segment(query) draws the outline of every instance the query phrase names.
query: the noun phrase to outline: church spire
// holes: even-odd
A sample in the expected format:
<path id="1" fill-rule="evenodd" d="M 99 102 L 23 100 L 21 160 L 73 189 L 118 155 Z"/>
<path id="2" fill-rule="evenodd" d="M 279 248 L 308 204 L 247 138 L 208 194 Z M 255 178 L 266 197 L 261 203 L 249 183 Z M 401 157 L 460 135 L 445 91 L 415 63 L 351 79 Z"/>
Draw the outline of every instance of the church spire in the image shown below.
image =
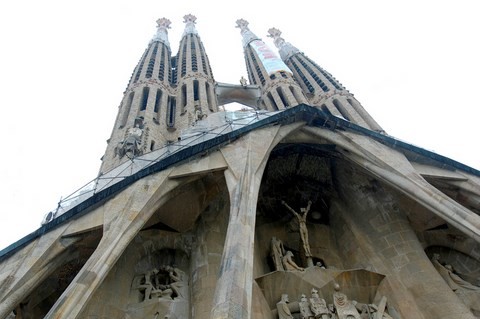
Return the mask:
<path id="1" fill-rule="evenodd" d="M 285 41 L 281 35 L 281 31 L 278 29 L 274 28 L 270 28 L 268 31 L 268 35 L 267 36 L 272 38 L 275 45 L 279 50 L 280 55 L 282 59 L 282 60 L 286 61 L 291 56 L 301 51 L 298 50 L 298 49 L 291 44 Z"/>
<path id="2" fill-rule="evenodd" d="M 260 40 L 260 38 L 255 35 L 248 27 L 248 23 L 249 24 L 246 20 L 242 19 L 238 19 L 236 22 L 237 24 L 236 28 L 240 28 L 240 32 L 242 36 L 243 47 L 245 48 L 248 44 L 254 40 Z"/>
<path id="3" fill-rule="evenodd" d="M 188 34 L 198 34 L 198 31 L 197 31 L 195 26 L 197 17 L 191 14 L 188 14 L 183 17 L 184 19 L 185 27 L 184 32 L 182 36 L 184 36 Z"/>
<path id="4" fill-rule="evenodd" d="M 156 21 L 157 23 L 157 31 L 155 35 L 152 39 L 151 42 L 158 41 L 163 43 L 170 48 L 170 44 L 168 38 L 168 29 L 170 29 L 170 26 L 171 22 L 169 19 L 165 18 L 161 18 Z"/>
<path id="5" fill-rule="evenodd" d="M 171 22 L 166 18 L 157 19 L 157 31 L 136 66 L 119 107 L 117 119 L 111 134 L 105 154 L 102 159 L 100 173 L 104 173 L 111 169 L 132 158 L 152 151 L 162 146 L 170 140 L 175 140 L 177 136 L 168 132 L 169 124 L 168 110 L 171 103 L 172 77 L 171 52 L 168 36 L 168 32 Z"/>
<path id="6" fill-rule="evenodd" d="M 207 54 L 195 25 L 197 19 L 193 14 L 188 14 L 184 16 L 185 29 L 181 39 L 177 56 L 175 58 L 174 83 L 177 87 L 176 106 L 175 116 L 178 121 L 192 125 L 197 120 L 195 114 L 201 114 L 205 115 L 218 111 L 215 94 L 215 82 Z M 171 124 L 173 129 L 177 125 Z"/>
<path id="7" fill-rule="evenodd" d="M 272 38 L 276 46 L 279 50 L 280 56 L 285 63 L 293 72 L 293 76 L 300 85 L 308 99 L 308 103 L 336 116 L 340 117 L 359 125 L 376 131 L 383 132 L 383 130 L 378 124 L 349 91 L 344 88 L 331 74 L 322 68 L 293 45 L 285 41 L 281 35 L 281 31 L 275 27 L 268 30 L 268 36 Z"/>
<path id="8" fill-rule="evenodd" d="M 292 72 L 286 64 L 279 58 L 277 54 L 273 51 L 259 38 L 248 28 L 248 21 L 239 18 L 236 22 L 242 36 L 242 41 L 244 49 L 244 57 L 247 65 L 247 69 L 250 82 L 255 85 L 259 85 L 262 93 L 260 108 L 275 111 L 285 109 L 285 108 L 308 102 L 303 93 L 301 88 L 296 82 L 292 75 Z"/>

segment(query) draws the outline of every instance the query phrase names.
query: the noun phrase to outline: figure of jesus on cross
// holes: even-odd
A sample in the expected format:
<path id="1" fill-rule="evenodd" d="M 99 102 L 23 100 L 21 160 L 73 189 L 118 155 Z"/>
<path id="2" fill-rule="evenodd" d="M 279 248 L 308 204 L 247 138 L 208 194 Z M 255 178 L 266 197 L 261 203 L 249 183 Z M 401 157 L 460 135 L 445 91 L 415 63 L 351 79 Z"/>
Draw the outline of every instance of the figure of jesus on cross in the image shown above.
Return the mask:
<path id="1" fill-rule="evenodd" d="M 306 223 L 307 217 L 307 215 L 311 207 L 312 202 L 309 200 L 306 208 L 301 208 L 300 210 L 300 214 L 290 207 L 286 202 L 282 200 L 282 204 L 290 211 L 295 215 L 298 221 L 299 225 L 299 231 L 302 243 L 305 253 L 305 257 L 309 258 L 313 257 L 312 256 L 310 249 L 308 237 L 308 231 Z"/>

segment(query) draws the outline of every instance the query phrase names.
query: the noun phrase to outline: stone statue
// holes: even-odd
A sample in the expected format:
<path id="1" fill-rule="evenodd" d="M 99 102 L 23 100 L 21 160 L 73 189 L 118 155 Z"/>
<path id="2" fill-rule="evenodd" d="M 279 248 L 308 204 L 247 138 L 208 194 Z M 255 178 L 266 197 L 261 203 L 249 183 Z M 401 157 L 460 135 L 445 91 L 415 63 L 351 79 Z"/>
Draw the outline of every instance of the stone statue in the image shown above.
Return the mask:
<path id="1" fill-rule="evenodd" d="M 314 317 L 314 315 L 311 310 L 309 306 L 309 303 L 305 295 L 306 294 L 302 294 L 301 297 L 299 304 L 300 312 L 303 319 L 315 318 Z"/>
<path id="2" fill-rule="evenodd" d="M 276 304 L 277 306 L 277 308 L 279 319 L 293 319 L 290 309 L 288 305 L 289 300 L 287 294 L 282 294 L 281 301 L 280 301 Z"/>
<path id="3" fill-rule="evenodd" d="M 156 289 L 155 288 L 153 284 L 155 281 L 155 277 L 158 273 L 158 269 L 153 269 L 153 270 L 146 272 L 143 279 L 140 283 L 136 288 L 144 291 L 144 301 L 151 299 L 152 295 L 152 290 Z"/>
<path id="4" fill-rule="evenodd" d="M 240 79 L 240 84 L 244 87 L 248 86 L 247 85 L 247 81 L 242 75 Z"/>
<path id="5" fill-rule="evenodd" d="M 453 268 L 450 264 L 443 265 L 439 262 L 440 257 L 437 253 L 433 255 L 432 262 L 434 266 L 440 274 L 450 287 L 465 304 L 473 311 L 480 314 L 480 287 L 474 285 L 467 281 L 463 279 L 455 273 Z"/>
<path id="6" fill-rule="evenodd" d="M 170 280 L 171 281 L 170 286 L 173 291 L 176 295 L 176 298 L 188 299 L 189 295 L 188 294 L 188 280 L 186 274 L 181 270 L 180 269 L 169 266 L 167 266 L 166 269 L 168 271 Z"/>
<path id="7" fill-rule="evenodd" d="M 325 300 L 319 297 L 318 292 L 315 288 L 312 288 L 311 292 L 310 305 L 311 310 L 313 313 L 315 318 L 327 319 L 330 318 L 330 312 L 328 308 L 327 307 Z"/>
<path id="8" fill-rule="evenodd" d="M 277 239 L 276 237 L 272 237 L 271 242 L 271 257 L 273 261 L 276 270 L 285 270 L 282 260 L 283 257 L 286 253 L 285 249 L 281 240 Z"/>
<path id="9" fill-rule="evenodd" d="M 202 120 L 207 117 L 207 114 L 204 114 L 200 106 L 201 105 L 195 105 L 195 122 Z"/>
<path id="10" fill-rule="evenodd" d="M 301 267 L 300 267 L 293 261 L 292 256 L 293 258 L 293 253 L 290 251 L 286 251 L 286 253 L 284 257 L 283 255 L 282 261 L 284 268 L 286 271 L 290 271 L 297 270 L 302 271 L 305 269 Z"/>
<path id="11" fill-rule="evenodd" d="M 291 212 L 295 215 L 298 221 L 299 225 L 299 230 L 302 243 L 304 249 L 305 255 L 307 258 L 311 258 L 312 256 L 310 249 L 310 247 L 308 237 L 308 231 L 306 223 L 307 215 L 311 207 L 312 202 L 310 201 L 309 200 L 306 208 L 301 208 L 300 210 L 301 214 L 298 213 L 293 209 L 284 201 L 282 199 L 282 204 Z"/>
<path id="12" fill-rule="evenodd" d="M 352 302 L 348 299 L 346 295 L 340 292 L 340 286 L 336 283 L 334 287 L 335 291 L 333 295 L 333 300 L 337 315 L 339 319 L 362 319 L 358 311 Z"/>
<path id="13" fill-rule="evenodd" d="M 127 154 L 134 156 L 141 155 L 141 151 L 140 147 L 141 143 L 141 139 L 143 132 L 141 125 L 137 120 L 135 126 L 128 129 L 127 134 L 125 139 L 119 143 L 115 149 L 115 153 L 121 157 Z"/>

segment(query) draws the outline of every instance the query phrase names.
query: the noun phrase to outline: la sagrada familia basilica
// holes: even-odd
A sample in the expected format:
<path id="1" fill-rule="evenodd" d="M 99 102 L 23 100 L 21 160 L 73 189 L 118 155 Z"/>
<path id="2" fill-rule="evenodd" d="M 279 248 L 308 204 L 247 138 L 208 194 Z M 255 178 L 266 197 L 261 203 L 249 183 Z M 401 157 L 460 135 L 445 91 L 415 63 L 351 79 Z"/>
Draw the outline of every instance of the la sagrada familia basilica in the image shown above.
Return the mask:
<path id="1" fill-rule="evenodd" d="M 281 31 L 273 27 L 267 31 L 278 50 L 271 49 L 250 30 L 248 22 L 242 19 L 235 21 L 241 36 L 247 72 L 235 85 L 215 81 L 206 51 L 196 28 L 196 16 L 187 15 L 177 55 L 172 54 L 167 32 L 172 23 L 166 18 L 158 19 L 157 31 L 139 61 L 126 88 L 97 177 L 79 191 L 62 200 L 57 209 L 47 213 L 39 229 L 0 251 L 0 319 L 27 318 L 149 318 L 278 319 L 297 318 L 343 319 L 480 318 L 480 171 L 390 136 L 335 77 L 282 37 Z M 228 111 L 230 102 L 243 105 L 241 109 Z"/>

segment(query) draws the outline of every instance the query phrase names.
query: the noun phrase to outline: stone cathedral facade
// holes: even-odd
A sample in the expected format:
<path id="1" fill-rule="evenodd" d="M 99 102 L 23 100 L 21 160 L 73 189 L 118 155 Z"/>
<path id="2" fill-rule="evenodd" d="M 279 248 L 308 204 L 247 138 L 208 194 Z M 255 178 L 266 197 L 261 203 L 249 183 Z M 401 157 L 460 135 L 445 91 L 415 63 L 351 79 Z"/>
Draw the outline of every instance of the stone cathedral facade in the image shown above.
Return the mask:
<path id="1" fill-rule="evenodd" d="M 249 29 L 248 22 L 240 18 L 236 23 L 240 32 L 248 76 L 235 84 L 217 82 L 192 15 L 187 15 L 177 54 L 172 53 L 168 37 L 169 19 L 158 19 L 157 31 L 134 70 L 123 97 L 97 178 L 46 215 L 40 228 L 0 252 L 0 318 L 95 318 L 278 319 L 293 318 L 351 319 L 480 318 L 480 172 L 461 163 L 398 140 L 388 135 L 346 88 L 335 77 L 282 37 L 278 28 L 267 30 L 278 50 L 270 48 Z M 239 111 L 225 111 L 232 102 L 245 106 Z"/>

